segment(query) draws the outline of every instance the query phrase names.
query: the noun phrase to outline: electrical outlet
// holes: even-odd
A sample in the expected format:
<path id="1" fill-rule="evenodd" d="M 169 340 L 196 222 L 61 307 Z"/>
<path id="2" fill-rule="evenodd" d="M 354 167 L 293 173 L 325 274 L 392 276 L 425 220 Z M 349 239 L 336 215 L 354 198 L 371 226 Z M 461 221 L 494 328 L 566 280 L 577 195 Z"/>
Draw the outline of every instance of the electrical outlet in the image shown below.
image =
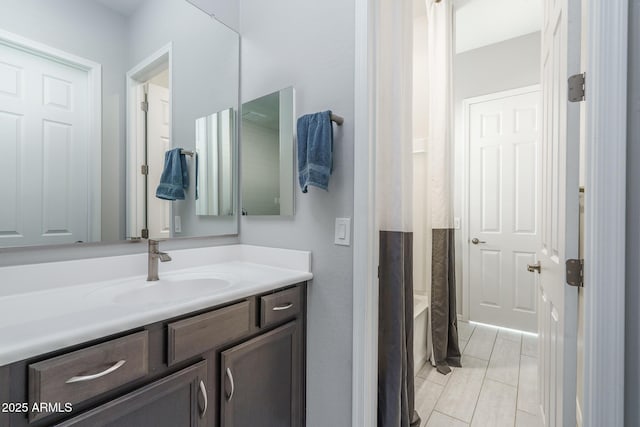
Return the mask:
<path id="1" fill-rule="evenodd" d="M 180 233 L 181 231 L 181 216 L 175 216 L 174 219 L 174 230 L 176 233 Z"/>

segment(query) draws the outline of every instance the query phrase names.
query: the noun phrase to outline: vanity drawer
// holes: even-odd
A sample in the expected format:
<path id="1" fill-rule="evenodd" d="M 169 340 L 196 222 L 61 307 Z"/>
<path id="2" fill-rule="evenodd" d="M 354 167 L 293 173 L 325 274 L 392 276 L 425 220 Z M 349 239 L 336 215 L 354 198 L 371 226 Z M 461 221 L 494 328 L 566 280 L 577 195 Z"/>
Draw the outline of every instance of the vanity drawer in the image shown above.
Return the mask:
<path id="1" fill-rule="evenodd" d="M 168 329 L 168 355 L 167 360 L 169 365 L 191 358 L 233 340 L 243 337 L 250 332 L 250 304 L 248 300 L 240 303 L 169 324 Z"/>
<path id="2" fill-rule="evenodd" d="M 299 286 L 292 288 L 277 292 L 273 294 L 262 296 L 260 299 L 260 309 L 261 313 L 260 320 L 260 327 L 264 327 L 296 316 L 301 312 L 302 296 L 302 288 Z"/>
<path id="3" fill-rule="evenodd" d="M 63 407 L 65 403 L 74 404 L 101 394 L 148 374 L 148 331 L 143 331 L 43 361 L 29 365 L 28 369 L 29 381 L 29 407 L 32 408 L 34 403 L 62 403 Z M 47 416 L 49 412 L 29 412 L 30 422 Z"/>

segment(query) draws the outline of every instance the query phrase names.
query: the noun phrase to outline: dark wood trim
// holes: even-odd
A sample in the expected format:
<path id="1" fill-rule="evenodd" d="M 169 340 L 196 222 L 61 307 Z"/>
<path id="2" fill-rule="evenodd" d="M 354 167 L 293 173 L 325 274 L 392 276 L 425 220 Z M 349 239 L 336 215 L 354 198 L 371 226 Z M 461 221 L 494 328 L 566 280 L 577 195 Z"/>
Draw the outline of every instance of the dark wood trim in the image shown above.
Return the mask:
<path id="1" fill-rule="evenodd" d="M 302 290 L 299 286 L 260 297 L 260 327 L 264 327 L 278 323 L 295 317 L 300 313 L 301 307 L 301 294 Z"/>
<path id="2" fill-rule="evenodd" d="M 290 319 L 260 327 L 260 297 L 274 294 L 296 288 L 300 289 L 300 310 L 295 318 L 300 324 L 301 379 L 300 394 L 300 412 L 301 425 L 305 426 L 306 412 L 306 283 L 299 284 L 279 289 L 178 316 L 142 327 L 100 338 L 40 355 L 0 368 L 0 399 L 13 402 L 28 402 L 29 397 L 28 384 L 28 366 L 127 336 L 133 333 L 144 332 L 148 334 L 148 374 L 108 391 L 74 404 L 72 413 L 55 413 L 29 423 L 27 413 L 0 414 L 0 427 L 47 427 L 96 408 L 110 401 L 138 390 L 203 360 L 207 363 L 207 377 L 206 386 L 209 396 L 209 415 L 206 422 L 206 427 L 220 427 L 220 416 L 218 412 L 220 399 L 220 352 L 274 330 Z M 168 331 L 171 324 L 237 305 L 242 302 L 248 306 L 247 331 L 243 335 L 215 345 L 209 344 L 207 349 L 169 365 L 168 360 L 169 346 Z"/>
<path id="3" fill-rule="evenodd" d="M 183 320 L 168 324 L 168 366 L 198 355 L 206 351 L 217 347 L 226 342 L 248 335 L 250 330 L 250 304 L 248 300 L 236 304 Z"/>
<path id="4" fill-rule="evenodd" d="M 191 399 L 190 413 L 191 427 L 205 426 L 209 411 L 201 418 L 198 412 L 204 409 L 198 397 L 200 380 L 207 381 L 207 363 L 203 361 L 163 378 L 124 396 L 110 401 L 99 407 L 56 425 L 56 427 L 91 427 L 115 422 L 124 415 L 140 410 L 149 404 L 171 394 L 187 385 L 190 389 Z M 211 402 L 208 407 L 211 408 Z M 154 427 L 150 425 L 146 427 Z"/>
<path id="5" fill-rule="evenodd" d="M 29 393 L 29 404 L 30 408 L 37 403 L 53 403 L 57 402 L 74 404 L 109 391 L 148 374 L 148 331 L 142 331 L 137 333 L 43 361 L 29 365 L 28 369 Z M 84 382 L 66 383 L 71 377 L 97 374 L 111 367 L 124 362 L 118 369 L 103 377 Z M 30 422 L 48 416 L 51 412 L 43 411 L 29 411 Z"/>

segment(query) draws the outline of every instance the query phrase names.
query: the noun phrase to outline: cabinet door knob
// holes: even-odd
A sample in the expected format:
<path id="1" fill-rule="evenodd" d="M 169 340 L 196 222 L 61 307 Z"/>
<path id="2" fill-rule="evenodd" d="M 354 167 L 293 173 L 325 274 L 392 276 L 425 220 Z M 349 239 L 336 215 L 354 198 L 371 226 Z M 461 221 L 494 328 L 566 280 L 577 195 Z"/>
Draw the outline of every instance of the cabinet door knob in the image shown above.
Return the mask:
<path id="1" fill-rule="evenodd" d="M 200 391 L 203 397 L 204 403 L 204 407 L 200 415 L 200 419 L 204 417 L 207 411 L 208 405 L 208 397 L 205 385 L 203 381 L 201 379 L 199 386 Z"/>
<path id="2" fill-rule="evenodd" d="M 91 375 L 79 376 L 75 376 L 68 379 L 65 383 L 69 384 L 78 382 L 82 382 L 94 380 L 105 376 L 117 370 L 125 364 L 127 360 L 120 360 L 110 367 L 103 371 L 99 373 Z"/>
<path id="3" fill-rule="evenodd" d="M 284 305 L 280 306 L 276 306 L 271 309 L 274 311 L 282 311 L 287 310 L 293 307 L 293 303 L 285 303 Z"/>
<path id="4" fill-rule="evenodd" d="M 227 377 L 229 380 L 231 389 L 230 393 L 228 393 L 227 397 L 227 401 L 229 401 L 230 402 L 233 397 L 235 389 L 234 381 L 232 373 L 230 369 L 231 368 L 226 368 L 226 373 Z"/>

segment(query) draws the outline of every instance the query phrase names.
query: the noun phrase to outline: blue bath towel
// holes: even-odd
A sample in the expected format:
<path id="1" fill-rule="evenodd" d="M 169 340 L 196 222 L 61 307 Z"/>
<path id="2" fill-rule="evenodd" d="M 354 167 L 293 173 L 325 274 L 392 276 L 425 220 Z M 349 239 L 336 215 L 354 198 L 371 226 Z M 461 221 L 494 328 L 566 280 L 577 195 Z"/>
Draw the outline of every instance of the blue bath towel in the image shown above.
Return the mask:
<path id="1" fill-rule="evenodd" d="M 298 164 L 299 182 L 303 193 L 307 193 L 309 184 L 328 191 L 329 178 L 332 172 L 333 131 L 331 120 L 331 111 L 326 111 L 318 113 L 305 115 L 298 119 L 297 126 Z"/>
<path id="2" fill-rule="evenodd" d="M 185 190 L 189 184 L 189 178 L 187 166 L 186 156 L 181 154 L 182 148 L 176 148 L 165 152 L 165 162 L 164 167 L 156 193 L 157 198 L 168 200 L 185 200 Z"/>

